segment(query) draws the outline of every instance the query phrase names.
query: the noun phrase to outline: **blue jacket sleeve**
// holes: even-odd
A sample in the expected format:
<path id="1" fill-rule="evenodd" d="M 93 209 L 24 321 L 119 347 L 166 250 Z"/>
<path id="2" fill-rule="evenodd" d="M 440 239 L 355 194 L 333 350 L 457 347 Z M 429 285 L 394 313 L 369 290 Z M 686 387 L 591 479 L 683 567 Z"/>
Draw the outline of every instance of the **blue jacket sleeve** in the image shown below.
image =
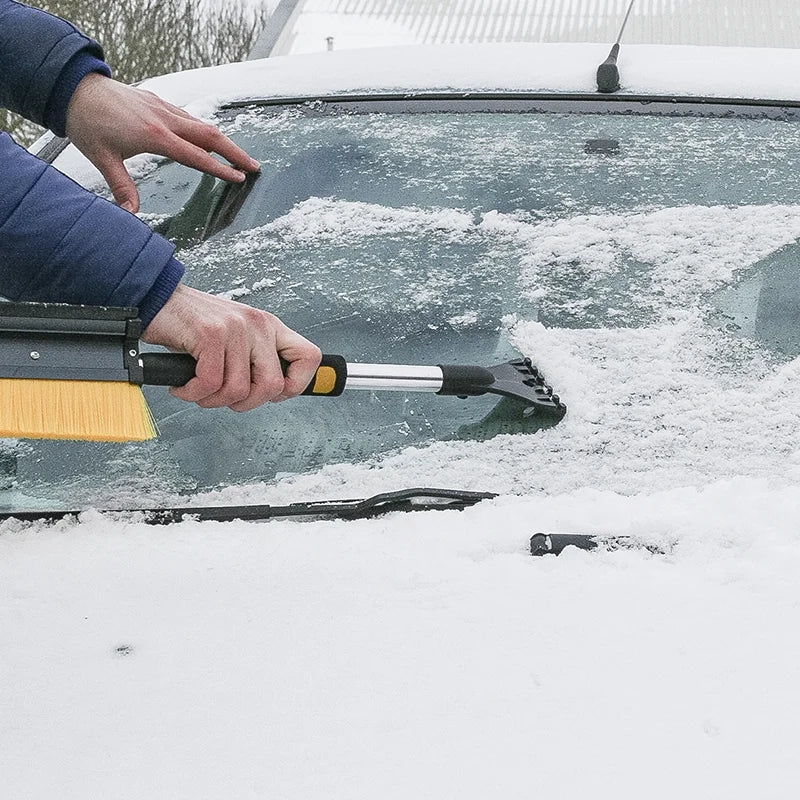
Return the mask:
<path id="1" fill-rule="evenodd" d="M 0 261 L 0 294 L 12 300 L 44 301 L 106 305 L 138 305 L 143 324 L 147 325 L 171 294 L 182 276 L 183 268 L 173 257 L 173 246 L 132 214 L 87 191 L 52 167 L 45 164 L 14 143 L 7 134 L 0 134 Z"/>
<path id="2" fill-rule="evenodd" d="M 110 305 L 137 306 L 145 327 L 165 303 L 182 276 L 184 268 L 173 257 L 173 247 L 133 215 L 93 195 L 16 145 L 8 135 L 0 133 L 0 295 L 11 299 Z M 77 84 L 90 71 L 109 73 L 100 46 L 66 21 L 11 0 L 0 0 L 0 104 L 63 135 L 67 106 Z"/>
<path id="3" fill-rule="evenodd" d="M 0 106 L 7 108 L 62 135 L 66 104 L 80 79 L 90 71 L 96 70 L 111 74 L 103 60 L 103 52 L 98 43 L 87 37 L 66 21 L 41 11 L 11 0 L 0 0 Z"/>

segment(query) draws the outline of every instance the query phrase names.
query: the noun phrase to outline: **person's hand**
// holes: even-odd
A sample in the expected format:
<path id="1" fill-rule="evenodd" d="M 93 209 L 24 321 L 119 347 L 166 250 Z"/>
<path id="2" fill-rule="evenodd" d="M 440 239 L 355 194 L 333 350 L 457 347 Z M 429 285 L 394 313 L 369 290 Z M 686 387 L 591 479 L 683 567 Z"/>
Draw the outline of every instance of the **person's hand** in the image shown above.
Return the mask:
<path id="1" fill-rule="evenodd" d="M 139 207 L 138 192 L 124 165 L 124 160 L 140 153 L 162 155 L 227 181 L 240 183 L 245 177 L 243 171 L 258 171 L 259 164 L 212 125 L 203 122 L 149 92 L 122 84 L 98 73 L 90 73 L 81 80 L 73 94 L 67 109 L 66 131 L 73 144 L 101 171 L 118 205 L 136 214 Z M 213 151 L 231 163 L 223 164 L 212 156 Z"/>
<path id="2" fill-rule="evenodd" d="M 216 297 L 179 284 L 167 302 L 147 327 L 142 338 L 147 342 L 190 353 L 197 361 L 196 376 L 182 387 L 169 390 L 175 396 L 205 408 L 227 406 L 236 411 L 248 411 L 268 401 L 275 402 L 300 394 L 311 382 L 321 358 L 319 349 L 303 337 L 290 329 L 272 314 L 235 302 Z M 285 378 L 279 359 L 289 363 Z"/>

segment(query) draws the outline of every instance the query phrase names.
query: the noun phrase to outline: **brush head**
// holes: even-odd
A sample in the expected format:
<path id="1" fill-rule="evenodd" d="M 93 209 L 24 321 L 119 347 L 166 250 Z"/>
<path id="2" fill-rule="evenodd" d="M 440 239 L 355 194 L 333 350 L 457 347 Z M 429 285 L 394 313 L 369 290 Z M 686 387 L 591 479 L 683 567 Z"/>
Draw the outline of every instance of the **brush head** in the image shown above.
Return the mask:
<path id="1" fill-rule="evenodd" d="M 110 441 L 132 441 L 152 438 L 158 433 L 140 387 L 142 370 L 138 344 L 140 325 L 135 308 L 96 307 L 55 304 L 1 302 L 0 307 L 0 436 L 12 438 L 38 438 Z"/>
<path id="2" fill-rule="evenodd" d="M 124 382 L 92 381 L 39 380 L 4 378 L 0 380 L 0 438 L 35 438 L 104 441 L 141 441 L 154 438 L 158 431 L 140 387 Z"/>

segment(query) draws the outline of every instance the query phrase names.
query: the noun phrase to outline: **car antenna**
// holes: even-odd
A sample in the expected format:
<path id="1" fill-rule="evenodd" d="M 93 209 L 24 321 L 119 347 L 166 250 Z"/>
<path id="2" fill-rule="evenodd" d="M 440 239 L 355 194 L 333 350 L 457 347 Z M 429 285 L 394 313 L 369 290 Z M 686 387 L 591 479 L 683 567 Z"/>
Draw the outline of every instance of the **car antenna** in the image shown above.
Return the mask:
<path id="1" fill-rule="evenodd" d="M 620 90 L 620 78 L 617 60 L 620 48 L 620 43 L 630 16 L 635 0 L 630 0 L 618 37 L 612 47 L 608 57 L 598 68 L 597 73 L 597 87 L 599 92 L 604 93 L 612 93 Z"/>

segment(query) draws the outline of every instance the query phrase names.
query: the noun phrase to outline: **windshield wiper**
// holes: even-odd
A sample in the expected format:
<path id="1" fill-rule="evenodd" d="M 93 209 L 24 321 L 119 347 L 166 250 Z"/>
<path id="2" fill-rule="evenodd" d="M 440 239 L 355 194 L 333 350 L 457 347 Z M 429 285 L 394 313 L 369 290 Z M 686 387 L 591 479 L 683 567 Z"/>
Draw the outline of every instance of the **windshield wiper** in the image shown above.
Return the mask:
<path id="1" fill-rule="evenodd" d="M 142 521 L 148 524 L 157 525 L 179 522 L 185 518 L 200 521 L 261 521 L 290 518 L 313 519 L 364 519 L 395 511 L 462 510 L 483 500 L 495 498 L 495 493 L 436 488 L 410 488 L 397 491 L 377 494 L 367 498 L 346 500 L 300 502 L 287 505 L 191 506 L 156 508 L 98 509 L 101 513 L 119 516 L 142 515 Z M 0 521 L 12 519 L 28 522 L 49 522 L 76 516 L 88 509 L 59 509 L 6 512 L 0 513 Z"/>
<path id="2" fill-rule="evenodd" d="M 623 35 L 634 4 L 635 0 L 631 0 L 624 18 L 620 31 L 607 59 L 598 67 L 597 74 L 597 83 L 598 91 L 602 93 L 614 93 L 620 89 L 620 76 L 617 61 L 621 40 Z"/>
<path id="3" fill-rule="evenodd" d="M 662 555 L 666 553 L 665 547 L 654 543 L 648 543 L 632 536 L 612 536 L 600 534 L 536 533 L 530 538 L 530 552 L 532 556 L 559 555 L 567 548 L 572 547 L 586 551 L 591 551 L 599 549 L 610 550 L 643 549 L 653 554 L 658 554 Z"/>

